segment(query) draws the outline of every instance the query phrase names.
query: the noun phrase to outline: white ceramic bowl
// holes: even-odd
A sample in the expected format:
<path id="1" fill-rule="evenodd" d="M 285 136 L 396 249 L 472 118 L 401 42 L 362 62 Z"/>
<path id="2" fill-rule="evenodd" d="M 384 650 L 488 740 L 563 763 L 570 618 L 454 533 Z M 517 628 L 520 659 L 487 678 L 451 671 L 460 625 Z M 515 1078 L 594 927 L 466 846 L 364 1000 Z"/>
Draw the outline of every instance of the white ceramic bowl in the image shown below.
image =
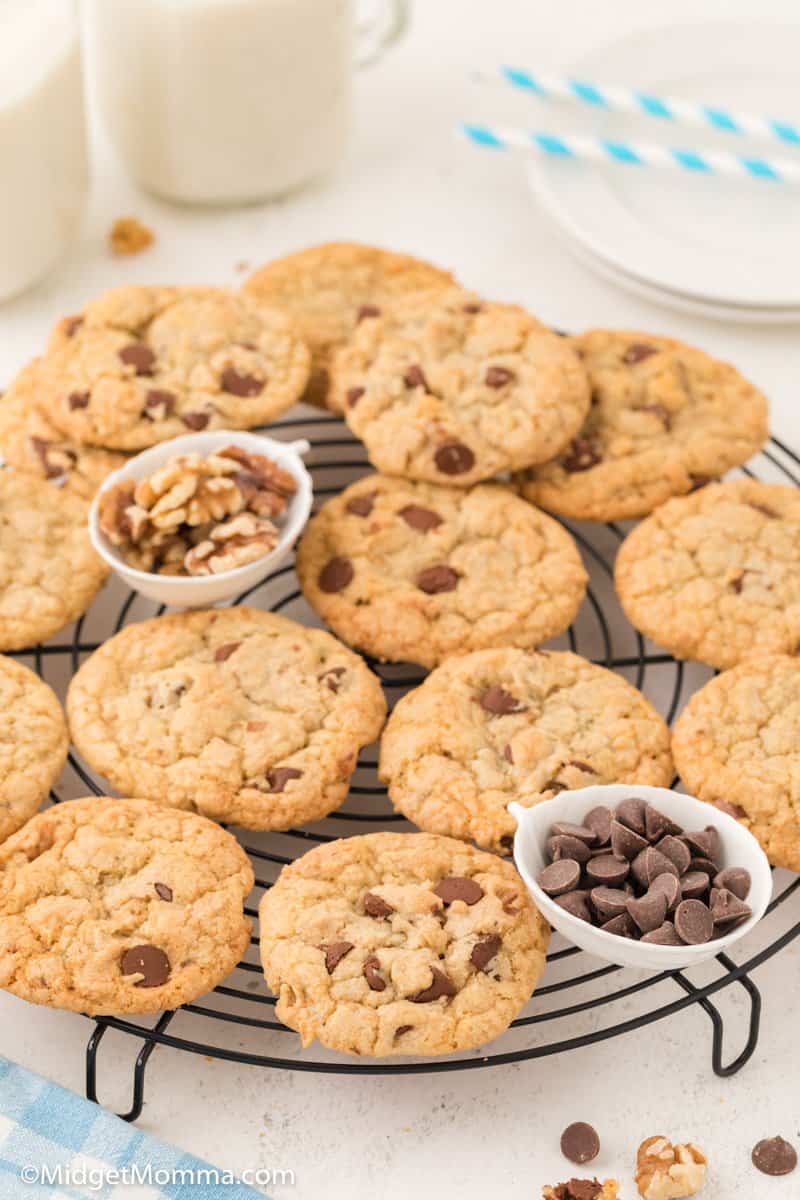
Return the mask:
<path id="1" fill-rule="evenodd" d="M 768 860 L 754 837 L 732 817 L 693 797 L 664 788 L 635 785 L 598 785 L 561 793 L 556 797 L 529 808 L 511 802 L 509 810 L 518 822 L 514 843 L 514 858 L 518 869 L 536 905 L 554 928 L 570 941 L 597 957 L 619 965 L 652 970 L 674 970 L 698 964 L 727 949 L 740 938 L 747 935 L 764 914 L 772 894 L 772 878 Z M 536 878 L 546 864 L 546 843 L 553 822 L 565 821 L 579 824 L 592 808 L 602 804 L 613 809 L 623 800 L 635 796 L 646 800 L 687 831 L 703 830 L 707 825 L 714 825 L 721 836 L 721 865 L 747 868 L 751 877 L 751 889 L 746 901 L 753 910 L 751 917 L 726 935 L 701 945 L 661 946 L 628 939 L 606 932 L 579 919 L 558 906 L 538 885 Z"/>
<path id="2" fill-rule="evenodd" d="M 128 586 L 151 599 L 177 608 L 204 608 L 232 598 L 256 584 L 286 560 L 307 521 L 311 510 L 313 495 L 312 480 L 300 456 L 310 449 L 307 441 L 283 443 L 260 434 L 223 430 L 190 434 L 164 442 L 140 453 L 106 479 L 93 501 L 89 515 L 89 532 L 93 546 L 110 567 Z M 139 570 L 130 566 L 101 530 L 99 523 L 99 501 L 102 494 L 116 484 L 130 480 L 138 481 L 156 471 L 175 455 L 191 453 L 207 456 L 229 445 L 236 445 L 249 452 L 265 455 L 293 476 L 297 483 L 297 489 L 280 521 L 279 541 L 272 551 L 255 561 L 219 574 L 192 577 L 160 575 Z"/>

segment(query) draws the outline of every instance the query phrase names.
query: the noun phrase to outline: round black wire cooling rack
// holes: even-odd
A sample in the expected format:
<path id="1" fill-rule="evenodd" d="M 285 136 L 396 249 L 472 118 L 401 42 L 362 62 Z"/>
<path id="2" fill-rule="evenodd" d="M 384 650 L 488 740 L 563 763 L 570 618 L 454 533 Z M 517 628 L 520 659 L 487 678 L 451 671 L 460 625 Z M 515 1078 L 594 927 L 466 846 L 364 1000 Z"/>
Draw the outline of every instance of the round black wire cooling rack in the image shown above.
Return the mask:
<path id="1" fill-rule="evenodd" d="M 260 1067 L 325 1073 L 387 1075 L 462 1071 L 541 1058 L 617 1037 L 698 1005 L 711 1021 L 711 1067 L 720 1076 L 733 1075 L 750 1059 L 758 1043 L 761 997 L 751 973 L 800 935 L 800 913 L 791 901 L 800 886 L 800 877 L 774 872 L 774 896 L 765 918 L 741 946 L 739 963 L 722 952 L 708 965 L 691 970 L 642 973 L 601 963 L 555 937 L 543 979 L 525 1010 L 490 1048 L 438 1059 L 361 1061 L 314 1047 L 300 1049 L 298 1036 L 277 1021 L 258 960 L 256 926 L 249 951 L 232 974 L 207 997 L 156 1018 L 94 1018 L 86 1054 L 86 1094 L 98 1101 L 98 1060 L 102 1041 L 109 1028 L 134 1038 L 136 1047 L 131 1106 L 123 1118 L 135 1121 L 143 1109 L 146 1067 L 156 1045 Z M 591 579 L 586 601 L 574 624 L 551 645 L 570 649 L 622 674 L 648 695 L 668 721 L 712 672 L 696 664 L 684 664 L 648 645 L 624 619 L 612 587 L 614 554 L 626 531 L 621 525 L 567 524 L 580 547 Z M 282 867 L 315 845 L 368 830 L 410 827 L 394 812 L 376 775 L 376 748 L 363 751 L 345 807 L 321 822 L 282 833 L 256 834 L 235 830 L 255 866 L 256 890 L 246 911 L 256 922 L 258 901 Z M 87 654 L 126 624 L 164 611 L 113 581 L 83 619 L 53 642 L 16 655 L 29 663 L 63 696 L 70 678 Z M 306 459 L 314 479 L 316 502 L 324 500 L 370 470 L 363 448 L 337 418 L 321 414 L 280 421 L 268 433 L 282 440 L 309 439 L 312 448 Z M 301 597 L 292 565 L 285 566 L 236 599 L 313 624 L 320 623 Z M 752 477 L 800 486 L 800 457 L 775 437 L 742 472 Z M 369 663 L 382 679 L 390 707 L 425 676 L 418 667 Z M 54 800 L 107 790 L 73 753 Z M 725 1059 L 726 1021 L 735 1023 L 742 1047 L 733 1058 Z M 728 989 L 734 1002 L 725 1018 L 716 1003 Z"/>

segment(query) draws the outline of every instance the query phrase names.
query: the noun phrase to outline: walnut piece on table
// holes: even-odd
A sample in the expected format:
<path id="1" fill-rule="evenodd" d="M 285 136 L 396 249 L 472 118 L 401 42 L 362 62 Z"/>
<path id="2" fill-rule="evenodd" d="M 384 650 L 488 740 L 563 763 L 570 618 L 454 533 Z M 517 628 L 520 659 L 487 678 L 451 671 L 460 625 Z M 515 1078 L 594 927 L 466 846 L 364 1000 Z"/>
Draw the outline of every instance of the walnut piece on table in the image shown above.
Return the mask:
<path id="1" fill-rule="evenodd" d="M 641 1197 L 645 1200 L 678 1200 L 695 1195 L 705 1180 L 707 1160 L 698 1147 L 692 1143 L 674 1144 L 661 1134 L 644 1139 L 637 1152 L 636 1182 Z"/>
<path id="2" fill-rule="evenodd" d="M 297 488 L 293 476 L 266 457 L 231 446 L 206 457 L 196 454 L 176 455 L 151 475 L 139 481 L 124 481 L 100 493 L 99 520 L 101 529 L 129 565 L 145 572 L 173 575 L 212 575 L 252 562 L 273 550 L 281 533 L 274 519 L 281 518 Z"/>

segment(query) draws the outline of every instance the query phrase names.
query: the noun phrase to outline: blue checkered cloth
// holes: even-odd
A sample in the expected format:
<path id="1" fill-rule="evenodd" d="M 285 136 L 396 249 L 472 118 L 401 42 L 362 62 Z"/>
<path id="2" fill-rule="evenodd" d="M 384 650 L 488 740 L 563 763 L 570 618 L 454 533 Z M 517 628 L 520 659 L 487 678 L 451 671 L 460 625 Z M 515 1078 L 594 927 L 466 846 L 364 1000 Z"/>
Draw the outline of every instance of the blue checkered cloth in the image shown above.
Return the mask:
<path id="1" fill-rule="evenodd" d="M 138 1131 L 114 1115 L 79 1096 L 0 1057 L 0 1200 L 155 1200 L 264 1200 L 264 1194 L 236 1181 L 229 1182 L 221 1167 L 216 1176 L 202 1173 L 218 1170 L 198 1159 Z M 58 1168 L 79 1182 L 71 1185 L 47 1181 L 29 1182 L 31 1168 L 41 1172 L 46 1167 L 51 1178 Z M 96 1184 L 110 1170 L 120 1171 L 121 1179 Z M 131 1173 L 126 1183 L 124 1171 Z"/>

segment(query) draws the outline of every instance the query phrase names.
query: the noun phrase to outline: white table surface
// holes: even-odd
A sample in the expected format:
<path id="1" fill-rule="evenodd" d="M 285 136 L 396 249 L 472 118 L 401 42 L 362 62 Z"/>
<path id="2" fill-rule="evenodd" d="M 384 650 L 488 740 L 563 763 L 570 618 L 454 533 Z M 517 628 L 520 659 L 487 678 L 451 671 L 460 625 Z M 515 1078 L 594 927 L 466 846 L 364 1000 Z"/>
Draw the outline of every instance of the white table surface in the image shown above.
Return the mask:
<path id="1" fill-rule="evenodd" d="M 685 337 L 736 363 L 771 396 L 773 429 L 800 448 L 796 387 L 797 331 L 792 328 L 751 328 L 690 318 L 636 300 L 595 277 L 571 258 L 532 204 L 518 163 L 473 152 L 450 134 L 455 119 L 477 109 L 463 80 L 467 67 L 510 59 L 553 67 L 635 25 L 727 15 L 792 16 L 793 0 L 677 0 L 668 9 L 636 0 L 492 0 L 427 0 L 417 5 L 412 33 L 399 49 L 358 81 L 358 125 L 349 156 L 336 176 L 282 204 L 225 213 L 175 210 L 137 193 L 100 140 L 92 208 L 84 239 L 70 261 L 37 290 L 0 309 L 0 384 L 40 348 L 51 322 L 106 286 L 128 281 L 233 283 L 242 277 L 241 267 L 317 241 L 349 237 L 411 251 L 453 267 L 463 280 L 495 297 L 523 302 L 549 323 L 575 328 L 598 324 L 647 329 Z M 761 1040 L 753 1060 L 737 1077 L 721 1081 L 710 1071 L 710 1022 L 696 1007 L 629 1036 L 544 1060 L 482 1071 L 388 1079 L 264 1071 L 158 1048 L 151 1059 L 142 1127 L 231 1169 L 261 1166 L 294 1170 L 297 1183 L 272 1194 L 337 1197 L 482 1196 L 490 1191 L 509 1200 L 537 1197 L 544 1182 L 557 1182 L 573 1173 L 557 1151 L 561 1129 L 573 1119 L 589 1119 L 600 1131 L 604 1150 L 591 1170 L 621 1178 L 623 1200 L 635 1196 L 631 1167 L 635 1148 L 643 1137 L 659 1132 L 700 1143 L 712 1160 L 706 1199 L 794 1197 L 800 1176 L 770 1181 L 749 1167 L 749 1150 L 757 1139 L 778 1132 L 799 1142 L 800 1009 L 797 944 L 755 973 L 764 998 Z M 81 1091 L 88 1022 L 75 1015 L 47 1011 L 3 994 L 0 998 L 0 1051 L 75 1090 Z M 134 1043 L 111 1033 L 100 1057 L 102 1097 L 113 1108 L 128 1104 Z M 110 259 L 103 237 L 113 217 L 134 212 L 155 229 L 159 243 L 145 255 L 121 262 Z M 738 1050 L 744 1007 L 734 988 L 719 1000 Z M 591 1013 L 570 1025 L 571 1035 L 596 1027 Z M 614 1008 L 615 1020 L 635 1012 L 632 1000 Z"/>

